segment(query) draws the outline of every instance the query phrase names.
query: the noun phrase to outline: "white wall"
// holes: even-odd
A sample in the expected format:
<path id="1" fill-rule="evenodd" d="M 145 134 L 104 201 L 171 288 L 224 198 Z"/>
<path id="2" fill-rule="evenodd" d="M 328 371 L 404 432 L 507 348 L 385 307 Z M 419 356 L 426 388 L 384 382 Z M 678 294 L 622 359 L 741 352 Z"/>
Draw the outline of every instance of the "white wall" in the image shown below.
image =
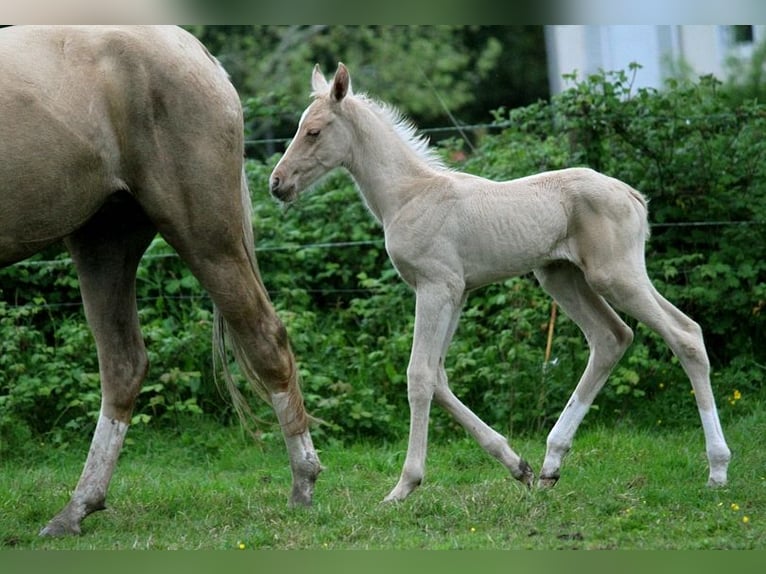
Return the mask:
<path id="1" fill-rule="evenodd" d="M 643 67 L 637 72 L 635 86 L 662 88 L 665 79 L 677 72 L 679 61 L 690 68 L 694 75 L 712 74 L 723 80 L 727 77 L 726 60 L 731 55 L 747 58 L 756 44 L 766 38 L 766 26 L 753 26 L 754 43 L 735 44 L 730 26 L 704 25 L 552 25 L 545 27 L 551 93 L 555 94 L 566 88 L 562 75 L 577 71 L 579 79 L 597 71 L 628 70 L 629 63 L 637 62 Z"/>

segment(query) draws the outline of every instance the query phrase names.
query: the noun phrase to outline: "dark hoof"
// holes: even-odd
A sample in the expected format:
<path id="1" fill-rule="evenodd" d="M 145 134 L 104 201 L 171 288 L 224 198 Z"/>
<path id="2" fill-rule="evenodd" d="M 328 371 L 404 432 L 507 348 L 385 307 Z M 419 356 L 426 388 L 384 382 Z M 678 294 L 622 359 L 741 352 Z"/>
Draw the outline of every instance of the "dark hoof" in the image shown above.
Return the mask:
<path id="1" fill-rule="evenodd" d="M 519 481 L 527 487 L 531 487 L 534 481 L 534 473 L 531 467 L 525 460 L 521 459 L 519 465 L 518 473 L 512 473 L 515 479 Z"/>
<path id="2" fill-rule="evenodd" d="M 289 505 L 292 507 L 311 507 L 313 503 L 313 496 L 315 484 L 319 475 L 325 468 L 317 462 L 311 464 L 309 467 L 304 469 L 304 476 L 300 478 L 294 479 Z"/>

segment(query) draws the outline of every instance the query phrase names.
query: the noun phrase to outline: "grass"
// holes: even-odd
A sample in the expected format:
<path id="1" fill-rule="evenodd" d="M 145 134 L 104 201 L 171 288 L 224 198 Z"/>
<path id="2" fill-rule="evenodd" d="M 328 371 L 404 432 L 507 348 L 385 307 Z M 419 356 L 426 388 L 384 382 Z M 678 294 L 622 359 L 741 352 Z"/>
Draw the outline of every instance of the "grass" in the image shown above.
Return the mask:
<path id="1" fill-rule="evenodd" d="M 109 491 L 109 510 L 92 515 L 83 522 L 83 536 L 58 539 L 40 539 L 36 533 L 66 501 L 77 480 L 88 447 L 85 442 L 63 449 L 31 444 L 24 454 L 0 463 L 0 549 L 624 549 L 757 549 L 766 546 L 766 413 L 760 412 L 730 422 L 724 427 L 734 454 L 727 488 L 706 489 L 707 468 L 701 429 L 641 431 L 611 427 L 582 428 L 564 465 L 561 482 L 551 491 L 525 490 L 467 437 L 431 440 L 425 483 L 403 503 L 381 506 L 380 501 L 397 480 L 406 444 L 328 444 L 320 454 L 326 469 L 319 480 L 312 509 L 289 509 L 286 504 L 291 479 L 283 446 L 277 435 L 253 446 L 238 430 L 198 423 L 174 434 L 145 428 L 132 429 Z M 544 435 L 511 441 L 514 447 L 538 469 L 544 453 Z"/>

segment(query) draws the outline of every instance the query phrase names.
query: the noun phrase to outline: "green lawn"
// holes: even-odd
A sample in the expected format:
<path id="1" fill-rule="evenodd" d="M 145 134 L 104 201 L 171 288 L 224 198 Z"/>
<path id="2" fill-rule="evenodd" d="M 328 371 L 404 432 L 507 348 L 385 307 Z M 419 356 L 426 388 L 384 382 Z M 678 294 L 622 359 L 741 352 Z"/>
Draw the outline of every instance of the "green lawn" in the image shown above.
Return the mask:
<path id="1" fill-rule="evenodd" d="M 9 549 L 524 549 L 758 549 L 766 547 L 766 413 L 759 412 L 728 423 L 724 429 L 734 454 L 728 488 L 706 489 L 707 470 L 701 429 L 639 431 L 609 427 L 582 428 L 565 463 L 559 484 L 549 491 L 527 490 L 510 478 L 500 464 L 489 458 L 475 443 L 458 433 L 451 441 L 432 439 L 429 451 L 426 481 L 406 502 L 387 506 L 379 503 L 397 479 L 406 444 L 318 445 L 326 471 L 320 476 L 312 509 L 290 509 L 286 505 L 290 479 L 284 447 L 278 435 L 253 445 L 237 430 L 197 423 L 182 432 L 170 433 L 144 428 L 132 429 L 109 491 L 109 509 L 85 519 L 82 536 L 54 540 L 37 538 L 37 532 L 65 502 L 78 477 L 88 447 L 85 442 L 59 449 L 48 445 L 31 445 L 26 453 L 0 463 L 0 547 Z M 544 451 L 545 435 L 512 440 L 513 446 L 538 470 Z"/>

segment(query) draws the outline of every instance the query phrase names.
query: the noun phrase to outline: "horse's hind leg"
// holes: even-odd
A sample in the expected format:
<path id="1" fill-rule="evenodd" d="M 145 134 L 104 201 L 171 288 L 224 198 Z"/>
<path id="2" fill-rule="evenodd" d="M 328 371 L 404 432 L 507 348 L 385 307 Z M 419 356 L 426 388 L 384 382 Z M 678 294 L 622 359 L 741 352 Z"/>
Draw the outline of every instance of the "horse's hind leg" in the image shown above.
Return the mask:
<path id="1" fill-rule="evenodd" d="M 192 257 L 186 254 L 195 274 L 210 294 L 225 323 L 225 328 L 239 364 L 249 380 L 272 406 L 280 424 L 289 456 L 293 480 L 290 504 L 307 506 L 312 503 L 314 484 L 321 470 L 321 466 L 310 436 L 308 421 L 299 385 L 297 367 L 285 327 L 273 308 L 257 270 L 250 261 L 245 248 L 241 247 L 237 256 L 220 257 L 215 253 L 204 256 L 206 249 L 200 247 Z"/>
<path id="2" fill-rule="evenodd" d="M 692 385 L 705 437 L 707 455 L 709 463 L 709 486 L 725 485 L 727 481 L 727 470 L 731 455 L 722 431 L 709 376 L 710 369 L 701 327 L 664 298 L 653 286 L 643 266 L 616 269 L 606 277 L 602 275 L 589 279 L 599 291 L 617 307 L 644 323 L 663 338 L 678 358 Z"/>
<path id="3" fill-rule="evenodd" d="M 184 226 L 164 227 L 160 230 L 184 259 L 211 297 L 223 321 L 223 328 L 243 373 L 254 387 L 273 407 L 281 428 L 289 456 L 293 480 L 290 504 L 307 506 L 312 503 L 314 484 L 322 468 L 311 439 L 307 416 L 298 380 L 298 371 L 285 326 L 277 315 L 262 281 L 252 251 L 252 236 L 235 222 L 243 222 L 242 207 L 249 209 L 239 198 L 232 198 L 228 203 L 209 208 L 204 212 L 210 223 L 203 229 Z M 249 227 L 249 210 L 245 216 Z M 226 200 L 222 192 L 221 201 Z M 208 194 L 212 199 L 218 196 Z"/>
<path id="4" fill-rule="evenodd" d="M 619 317 L 603 298 L 591 289 L 579 268 L 567 262 L 559 262 L 534 271 L 544 290 L 552 295 L 564 311 L 582 330 L 590 348 L 590 354 L 586 368 L 578 384 L 547 438 L 547 448 L 539 479 L 539 487 L 553 486 L 558 479 L 563 458 L 570 449 L 577 429 L 616 364 L 621 358 L 633 339 L 632 331 Z"/>
<path id="5" fill-rule="evenodd" d="M 138 263 L 155 232 L 138 208 L 129 200 L 108 205 L 84 227 L 65 241 L 77 268 L 86 316 L 97 345 L 102 394 L 100 414 L 87 458 L 81 476 L 69 502 L 39 533 L 43 536 L 56 536 L 80 533 L 80 523 L 88 514 L 105 508 L 107 491 L 131 416 L 135 400 L 148 367 L 148 361 L 139 327 L 135 296 L 135 276 Z"/>

